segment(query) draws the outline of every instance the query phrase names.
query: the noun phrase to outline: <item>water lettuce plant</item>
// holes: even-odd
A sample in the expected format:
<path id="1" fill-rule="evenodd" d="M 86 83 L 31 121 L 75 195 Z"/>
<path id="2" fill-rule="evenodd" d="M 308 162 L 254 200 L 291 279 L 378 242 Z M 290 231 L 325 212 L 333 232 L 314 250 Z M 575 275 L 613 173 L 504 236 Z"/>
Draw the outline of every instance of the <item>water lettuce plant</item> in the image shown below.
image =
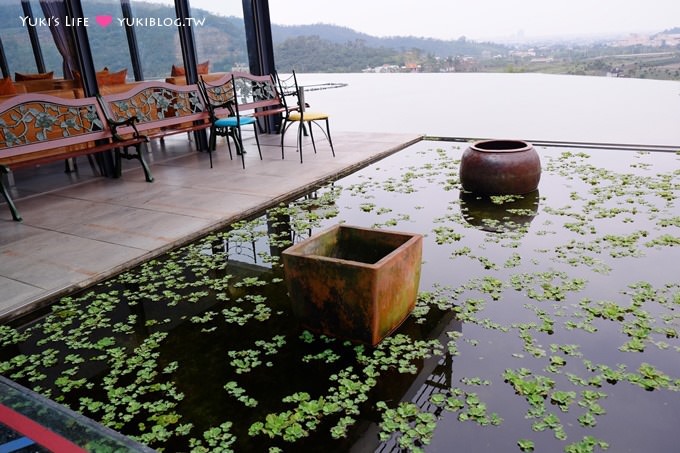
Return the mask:
<path id="1" fill-rule="evenodd" d="M 462 146 L 436 147 L 426 141 L 355 173 L 204 238 L 75 295 L 57 300 L 46 315 L 22 324 L 0 326 L 0 373 L 158 450 L 196 452 L 323 450 L 344 452 L 357 443 L 378 448 L 410 451 L 445 450 L 450 443 L 469 451 L 668 451 L 680 441 L 675 425 L 680 397 L 680 286 L 674 264 L 680 257 L 679 154 L 539 149 L 544 168 L 539 195 L 486 197 L 462 193 L 457 175 Z M 423 233 L 426 239 L 420 292 L 414 313 L 400 329 L 374 349 L 302 329 L 292 315 L 279 259 L 281 249 L 337 222 Z M 638 421 L 652 419 L 655 425 L 640 433 Z"/>

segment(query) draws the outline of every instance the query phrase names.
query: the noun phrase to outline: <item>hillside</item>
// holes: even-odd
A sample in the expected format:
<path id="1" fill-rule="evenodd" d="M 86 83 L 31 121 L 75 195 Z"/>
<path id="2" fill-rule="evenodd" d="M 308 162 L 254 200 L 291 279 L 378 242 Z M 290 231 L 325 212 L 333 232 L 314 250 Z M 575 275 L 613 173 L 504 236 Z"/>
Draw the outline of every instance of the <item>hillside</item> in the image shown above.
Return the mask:
<path id="1" fill-rule="evenodd" d="M 288 39 L 292 39 L 302 36 L 320 36 L 323 40 L 336 44 L 344 44 L 350 42 L 360 42 L 367 47 L 386 48 L 401 52 L 406 52 L 417 48 L 424 53 L 429 54 L 442 58 L 464 55 L 473 56 L 480 56 L 487 52 L 497 53 L 507 52 L 507 47 L 500 44 L 469 41 L 464 37 L 454 40 L 443 40 L 409 36 L 377 37 L 355 31 L 349 28 L 326 24 L 301 25 L 297 26 L 283 26 L 272 24 L 272 33 L 275 44 L 280 44 Z"/>
<path id="2" fill-rule="evenodd" d="M 297 26 L 281 26 L 273 24 L 272 29 L 277 69 L 286 72 L 294 69 L 311 72 L 357 72 L 365 68 L 390 64 L 403 65 L 421 55 L 440 56 L 470 55 L 475 56 L 488 52 L 501 52 L 504 46 L 489 43 L 481 44 L 464 40 L 448 41 L 411 37 L 398 37 L 380 38 L 357 32 L 348 28 L 324 24 Z M 227 71 L 236 65 L 248 63 L 244 26 L 240 18 L 214 15 L 196 8 L 192 14 L 198 18 L 206 17 L 205 25 L 194 27 L 199 61 L 211 60 L 211 71 Z M 133 74 L 123 26 L 116 25 L 116 19 L 123 17 L 117 0 L 83 1 L 84 14 L 88 17 L 106 14 L 114 14 L 114 25 L 104 28 L 96 26 L 87 27 L 96 68 L 108 67 L 114 71 L 127 66 L 129 74 Z M 173 64 L 181 64 L 181 54 L 177 30 L 172 27 L 137 27 L 136 32 L 145 78 L 167 77 Z M 25 29 L 19 17 L 23 15 L 19 0 L 0 0 L 0 33 L 11 72 L 36 72 L 36 67 Z M 61 73 L 61 58 L 55 48 L 48 26 L 37 27 L 47 69 Z M 174 7 L 135 1 L 133 5 L 135 17 L 175 17 Z M 42 10 L 34 4 L 33 12 L 36 17 L 42 17 Z"/>
<path id="3" fill-rule="evenodd" d="M 509 48 L 499 44 L 468 41 L 463 37 L 453 41 L 414 37 L 388 37 L 380 38 L 357 32 L 345 27 L 323 24 L 292 26 L 281 26 L 273 24 L 272 30 L 277 68 L 282 71 L 288 71 L 293 68 L 300 71 L 315 72 L 357 72 L 367 68 L 389 65 L 403 66 L 408 65 L 430 65 L 430 70 L 436 70 L 437 59 L 452 59 L 463 56 L 477 58 L 499 54 L 507 54 Z"/>

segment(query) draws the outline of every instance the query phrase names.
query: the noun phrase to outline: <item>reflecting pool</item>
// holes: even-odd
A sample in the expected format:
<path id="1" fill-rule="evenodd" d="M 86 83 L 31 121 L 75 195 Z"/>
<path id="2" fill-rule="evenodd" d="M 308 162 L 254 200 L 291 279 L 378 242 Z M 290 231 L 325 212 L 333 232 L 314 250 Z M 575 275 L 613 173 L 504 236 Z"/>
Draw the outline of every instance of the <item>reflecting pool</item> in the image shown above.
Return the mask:
<path id="1" fill-rule="evenodd" d="M 461 192 L 457 170 L 464 145 L 424 141 L 358 172 L 171 253 L 73 297 L 61 299 L 41 318 L 2 328 L 1 374 L 154 448 L 166 451 L 419 451 L 592 451 L 669 452 L 680 443 L 677 422 L 680 418 L 680 281 L 676 265 L 680 260 L 680 154 L 539 148 L 543 171 L 538 191 L 524 196 L 481 197 Z M 415 311 L 399 329 L 374 349 L 304 331 L 292 316 L 279 261 L 280 251 L 317 231 L 338 223 L 425 234 L 420 292 Z"/>

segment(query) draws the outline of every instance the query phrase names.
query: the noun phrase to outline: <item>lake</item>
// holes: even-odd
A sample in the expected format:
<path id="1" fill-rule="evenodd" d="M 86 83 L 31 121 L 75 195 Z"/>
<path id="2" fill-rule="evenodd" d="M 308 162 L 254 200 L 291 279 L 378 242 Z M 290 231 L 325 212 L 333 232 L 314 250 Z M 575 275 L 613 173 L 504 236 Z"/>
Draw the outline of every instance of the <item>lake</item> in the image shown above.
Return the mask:
<path id="1" fill-rule="evenodd" d="M 348 87 L 307 92 L 306 101 L 315 109 L 331 114 L 331 128 L 337 131 L 411 132 L 444 137 L 511 138 L 542 141 L 594 142 L 657 145 L 680 145 L 680 82 L 616 78 L 538 74 L 408 73 L 388 74 L 299 74 L 299 84 L 311 86 L 322 83 L 347 83 Z"/>

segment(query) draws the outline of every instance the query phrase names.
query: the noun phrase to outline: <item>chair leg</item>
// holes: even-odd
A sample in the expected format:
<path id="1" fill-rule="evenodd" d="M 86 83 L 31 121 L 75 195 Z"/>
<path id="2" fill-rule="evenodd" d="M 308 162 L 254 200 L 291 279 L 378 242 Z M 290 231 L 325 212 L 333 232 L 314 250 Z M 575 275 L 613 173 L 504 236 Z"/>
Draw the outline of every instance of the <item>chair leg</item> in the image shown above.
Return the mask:
<path id="1" fill-rule="evenodd" d="M 309 135 L 311 139 L 313 146 L 314 153 L 316 154 L 317 152 L 313 135 L 313 126 L 311 121 L 307 124 L 309 124 Z"/>
<path id="2" fill-rule="evenodd" d="M 236 127 L 232 129 L 233 136 L 234 138 L 237 155 L 241 155 L 242 165 L 243 169 L 245 169 L 245 152 L 243 146 L 241 135 L 241 131 L 240 126 Z"/>
<path id="3" fill-rule="evenodd" d="M 327 136 L 332 152 L 333 157 L 335 157 L 335 154 L 333 145 L 329 126 L 329 121 L 327 117 L 326 120 L 326 124 Z"/>
<path id="4" fill-rule="evenodd" d="M 143 148 L 146 143 L 139 143 L 134 145 L 136 150 L 136 156 L 140 163 L 145 174 L 145 180 L 148 182 L 153 182 L 154 180 L 153 176 L 152 176 L 150 168 L 144 157 Z"/>
<path id="5" fill-rule="evenodd" d="M 280 134 L 281 136 L 281 143 L 282 159 L 284 159 L 284 139 L 285 133 L 288 128 L 292 123 L 289 122 L 284 118 L 281 128 Z"/>
<path id="6" fill-rule="evenodd" d="M 100 174 L 96 166 L 96 164 L 94 158 L 91 154 L 88 154 L 87 157 L 90 167 L 94 175 L 99 176 Z"/>
<path id="7" fill-rule="evenodd" d="M 122 160 L 121 149 L 119 148 L 115 148 L 114 155 L 114 178 L 118 178 L 122 177 Z"/>
<path id="8" fill-rule="evenodd" d="M 216 148 L 216 129 L 213 125 L 213 127 L 211 127 L 210 132 L 209 149 L 213 150 L 213 152 Z"/>
<path id="9" fill-rule="evenodd" d="M 322 126 L 316 122 L 313 123 L 322 131 L 326 137 L 330 145 L 333 157 L 335 157 L 335 153 L 330 131 L 329 122 L 328 117 L 324 120 L 326 124 L 326 129 L 324 130 Z M 311 135 L 312 127 L 311 123 L 309 127 L 310 129 L 310 135 L 312 136 L 312 142 L 314 145 L 314 140 L 313 135 Z M 315 151 L 316 153 L 316 147 L 315 149 L 314 147 Z"/>
<path id="10" fill-rule="evenodd" d="M 297 137 L 297 141 L 298 151 L 300 155 L 300 163 L 303 163 L 302 148 L 303 142 L 302 144 L 303 136 L 303 132 L 304 126 L 303 122 L 300 122 L 299 124 Z"/>
<path id="11" fill-rule="evenodd" d="M 254 124 L 253 122 L 255 138 L 257 146 L 260 159 L 260 160 L 264 160 L 263 159 L 260 146 L 258 130 L 257 131 L 258 127 L 257 120 Z"/>
<path id="12" fill-rule="evenodd" d="M 6 201 L 12 215 L 13 221 L 22 221 L 22 218 L 13 202 L 13 201 L 5 184 L 4 177 L 3 175 L 9 175 L 9 170 L 7 167 L 0 165 L 0 190 L 3 196 Z"/>
<path id="13" fill-rule="evenodd" d="M 230 160 L 233 160 L 232 150 L 231 149 L 231 145 L 229 139 L 231 135 L 231 130 L 228 130 L 224 136 L 227 144 L 230 157 Z"/>

